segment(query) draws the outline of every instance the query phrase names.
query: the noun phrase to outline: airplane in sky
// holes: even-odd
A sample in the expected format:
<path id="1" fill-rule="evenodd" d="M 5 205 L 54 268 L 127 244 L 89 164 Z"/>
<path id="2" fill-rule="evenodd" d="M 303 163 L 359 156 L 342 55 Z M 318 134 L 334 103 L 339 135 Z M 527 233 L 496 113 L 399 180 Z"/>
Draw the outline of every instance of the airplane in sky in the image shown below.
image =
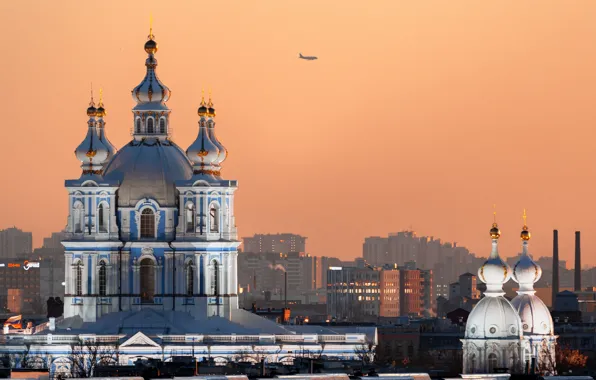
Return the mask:
<path id="1" fill-rule="evenodd" d="M 309 60 L 317 60 L 318 58 L 319 57 L 313 56 L 304 56 L 300 53 L 299 52 L 299 57 L 300 59 Z"/>

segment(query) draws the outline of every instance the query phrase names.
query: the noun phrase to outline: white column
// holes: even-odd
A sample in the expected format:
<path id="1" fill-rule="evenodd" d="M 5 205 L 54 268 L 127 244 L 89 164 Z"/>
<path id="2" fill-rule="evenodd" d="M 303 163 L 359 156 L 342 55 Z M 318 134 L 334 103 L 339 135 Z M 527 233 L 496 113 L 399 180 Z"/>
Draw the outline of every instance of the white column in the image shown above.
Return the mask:
<path id="1" fill-rule="evenodd" d="M 193 290 L 194 294 L 199 294 L 200 288 L 200 283 L 201 279 L 200 272 L 200 254 L 196 253 L 195 253 L 193 261 L 195 265 L 194 268 L 194 286 Z"/>
<path id="2" fill-rule="evenodd" d="M 172 294 L 172 253 L 165 253 L 165 261 L 164 265 L 165 269 L 165 281 L 164 294 Z"/>
<path id="3" fill-rule="evenodd" d="M 238 285 L 237 264 L 237 253 L 236 252 L 232 253 L 231 252 L 232 269 L 231 273 L 232 279 L 232 291 L 234 294 L 238 294 Z"/>
<path id="4" fill-rule="evenodd" d="M 110 194 L 110 206 L 109 210 L 110 214 L 109 219 L 110 217 L 109 231 L 112 233 L 118 233 L 116 210 L 117 210 L 115 196 L 113 193 L 111 196 Z"/>
<path id="5" fill-rule="evenodd" d="M 65 293 L 68 294 L 74 294 L 74 288 L 72 278 L 72 253 L 65 253 Z"/>
<path id="6" fill-rule="evenodd" d="M 162 258 L 161 263 L 158 259 L 157 264 L 155 269 L 156 271 L 156 279 L 155 283 L 157 288 L 155 292 L 155 294 L 162 294 L 162 278 L 163 264 L 163 260 Z"/>
<path id="7" fill-rule="evenodd" d="M 97 254 L 92 254 L 91 257 L 91 286 L 91 293 L 89 294 L 96 294 L 98 293 L 98 289 L 96 287 L 97 265 Z"/>
<path id="8" fill-rule="evenodd" d="M 82 289 L 82 294 L 87 296 L 88 292 L 88 272 L 89 268 L 88 261 L 88 255 L 89 254 L 86 253 L 82 254 L 82 277 L 81 281 Z"/>

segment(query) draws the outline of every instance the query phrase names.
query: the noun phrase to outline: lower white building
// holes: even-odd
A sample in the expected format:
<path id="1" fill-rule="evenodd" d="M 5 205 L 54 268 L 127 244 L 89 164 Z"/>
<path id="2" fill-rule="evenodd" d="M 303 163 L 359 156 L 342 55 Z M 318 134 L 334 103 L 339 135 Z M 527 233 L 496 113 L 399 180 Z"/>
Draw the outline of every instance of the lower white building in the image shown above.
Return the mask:
<path id="1" fill-rule="evenodd" d="M 532 365 L 538 373 L 553 374 L 555 366 L 555 353 L 556 337 L 553 333 L 553 323 L 548 310 L 542 301 L 534 294 L 533 283 L 540 278 L 541 268 L 532 261 L 527 252 L 527 243 L 530 237 L 529 231 L 525 225 L 521 235 L 523 242 L 523 253 L 513 272 L 507 263 L 500 258 L 498 251 L 498 240 L 501 232 L 495 222 L 490 232 L 492 240 L 492 250 L 488 259 L 479 270 L 478 278 L 487 284 L 484 295 L 471 312 L 468 318 L 463 342 L 463 370 L 465 375 L 476 374 L 491 374 L 504 369 L 512 373 L 525 373 Z M 520 284 L 519 295 L 511 302 L 504 297 L 503 286 L 513 275 L 516 282 Z"/>

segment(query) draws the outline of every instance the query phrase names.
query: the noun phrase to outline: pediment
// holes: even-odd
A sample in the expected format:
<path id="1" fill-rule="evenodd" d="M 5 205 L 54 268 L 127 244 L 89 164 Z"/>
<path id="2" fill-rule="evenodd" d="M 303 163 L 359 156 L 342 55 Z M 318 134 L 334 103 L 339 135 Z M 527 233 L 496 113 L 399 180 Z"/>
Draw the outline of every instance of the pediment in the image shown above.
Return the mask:
<path id="1" fill-rule="evenodd" d="M 119 346 L 122 347 L 155 347 L 159 348 L 161 346 L 141 332 L 138 332 L 130 338 Z"/>

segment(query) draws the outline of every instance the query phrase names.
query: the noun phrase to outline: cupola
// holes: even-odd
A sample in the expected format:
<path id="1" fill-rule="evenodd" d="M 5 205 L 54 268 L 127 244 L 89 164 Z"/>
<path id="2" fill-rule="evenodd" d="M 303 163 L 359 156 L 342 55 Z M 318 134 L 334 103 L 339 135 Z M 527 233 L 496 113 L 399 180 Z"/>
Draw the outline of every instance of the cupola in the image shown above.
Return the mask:
<path id="1" fill-rule="evenodd" d="M 88 131 L 86 136 L 82 143 L 76 148 L 75 153 L 76 157 L 82 162 L 83 175 L 101 175 L 103 170 L 103 166 L 108 156 L 108 150 L 104 144 L 101 141 L 97 132 L 96 121 L 97 110 L 94 103 L 93 96 L 92 94 L 87 113 L 88 117 L 89 115 L 88 126 Z"/>
<path id="2" fill-rule="evenodd" d="M 221 165 L 226 158 L 228 153 L 226 148 L 221 143 L 218 139 L 215 133 L 215 118 L 216 114 L 210 93 L 209 100 L 207 105 L 208 113 L 207 112 L 208 118 L 207 124 L 208 126 L 208 135 L 211 141 L 217 146 L 218 150 L 218 157 L 212 162 L 215 167 L 215 171 L 214 175 L 219 178 L 221 174 Z"/>

